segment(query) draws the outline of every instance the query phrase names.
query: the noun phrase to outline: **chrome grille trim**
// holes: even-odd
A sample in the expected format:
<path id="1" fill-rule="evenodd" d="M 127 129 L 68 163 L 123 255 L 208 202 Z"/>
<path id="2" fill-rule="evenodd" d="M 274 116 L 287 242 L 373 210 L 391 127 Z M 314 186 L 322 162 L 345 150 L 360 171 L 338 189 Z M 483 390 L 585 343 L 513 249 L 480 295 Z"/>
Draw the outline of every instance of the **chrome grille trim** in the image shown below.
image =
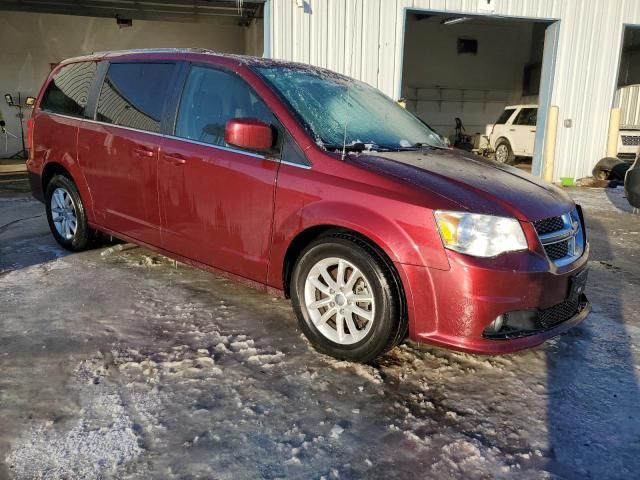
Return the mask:
<path id="1" fill-rule="evenodd" d="M 634 135 L 621 135 L 622 144 L 626 146 L 636 146 L 640 145 L 640 136 Z"/>
<path id="2" fill-rule="evenodd" d="M 549 260 L 559 267 L 565 266 L 570 264 L 576 260 L 584 253 L 585 241 L 583 226 L 576 208 L 570 212 L 566 213 L 559 217 L 541 220 L 533 223 L 541 243 Z M 549 232 L 547 226 L 554 223 L 559 228 L 560 222 L 556 219 L 561 219 L 562 227 L 554 231 Z M 555 258 L 556 255 L 562 255 L 565 251 L 568 253 L 560 258 Z M 566 242 L 566 249 L 564 245 L 557 245 L 562 242 Z"/>

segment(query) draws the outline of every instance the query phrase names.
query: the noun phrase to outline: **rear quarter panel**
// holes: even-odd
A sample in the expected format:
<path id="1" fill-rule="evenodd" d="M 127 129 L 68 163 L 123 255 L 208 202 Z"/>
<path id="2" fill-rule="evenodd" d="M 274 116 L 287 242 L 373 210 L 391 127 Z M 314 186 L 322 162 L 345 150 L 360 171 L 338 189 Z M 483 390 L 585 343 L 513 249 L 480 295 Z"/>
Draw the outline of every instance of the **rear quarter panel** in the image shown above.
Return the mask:
<path id="1" fill-rule="evenodd" d="M 92 201 L 84 176 L 77 161 L 77 145 L 78 129 L 82 120 L 77 118 L 54 114 L 41 110 L 41 101 L 48 84 L 56 73 L 64 66 L 74 62 L 63 61 L 49 75 L 43 84 L 38 94 L 31 117 L 32 125 L 32 145 L 28 145 L 29 157 L 26 163 L 28 172 L 40 178 L 42 183 L 42 176 L 48 165 L 58 164 L 68 171 L 77 187 L 83 202 L 90 223 L 94 220 Z M 43 194 L 46 194 L 46 185 L 42 184 Z M 84 60 L 84 56 L 75 60 L 77 61 Z"/>
<path id="2" fill-rule="evenodd" d="M 68 171 L 79 191 L 90 221 L 93 219 L 93 213 L 91 196 L 82 172 L 77 161 L 77 142 L 78 128 L 82 120 L 39 111 L 33 113 L 33 144 L 27 166 L 29 171 L 41 177 L 49 165 L 58 164 Z M 46 191 L 46 185 L 43 185 L 43 192 Z"/>

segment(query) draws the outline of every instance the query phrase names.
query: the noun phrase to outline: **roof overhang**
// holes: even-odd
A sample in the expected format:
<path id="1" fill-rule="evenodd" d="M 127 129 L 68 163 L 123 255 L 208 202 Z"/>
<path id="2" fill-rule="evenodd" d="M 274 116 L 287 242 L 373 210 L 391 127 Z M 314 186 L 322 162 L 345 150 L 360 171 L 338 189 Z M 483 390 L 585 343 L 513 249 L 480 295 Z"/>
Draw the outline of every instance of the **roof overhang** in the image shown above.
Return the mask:
<path id="1" fill-rule="evenodd" d="M 13 11 L 87 16 L 92 17 L 118 18 L 136 20 L 145 20 L 191 22 L 214 20 L 226 20 L 239 23 L 244 23 L 256 18 L 262 18 L 265 0 L 88 0 L 1 0 L 0 5 L 0 11 Z"/>

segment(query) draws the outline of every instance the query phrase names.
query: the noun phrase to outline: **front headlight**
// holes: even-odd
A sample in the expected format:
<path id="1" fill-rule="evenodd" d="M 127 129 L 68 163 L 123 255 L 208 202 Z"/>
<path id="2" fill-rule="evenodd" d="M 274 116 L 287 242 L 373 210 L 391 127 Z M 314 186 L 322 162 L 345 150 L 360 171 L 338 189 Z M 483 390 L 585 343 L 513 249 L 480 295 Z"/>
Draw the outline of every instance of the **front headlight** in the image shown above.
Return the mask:
<path id="1" fill-rule="evenodd" d="M 520 224 L 517 219 L 487 215 L 460 212 L 444 211 L 439 210 L 434 212 L 439 231 L 445 248 L 477 257 L 494 257 L 502 253 L 523 250 L 527 250 L 527 242 Z"/>

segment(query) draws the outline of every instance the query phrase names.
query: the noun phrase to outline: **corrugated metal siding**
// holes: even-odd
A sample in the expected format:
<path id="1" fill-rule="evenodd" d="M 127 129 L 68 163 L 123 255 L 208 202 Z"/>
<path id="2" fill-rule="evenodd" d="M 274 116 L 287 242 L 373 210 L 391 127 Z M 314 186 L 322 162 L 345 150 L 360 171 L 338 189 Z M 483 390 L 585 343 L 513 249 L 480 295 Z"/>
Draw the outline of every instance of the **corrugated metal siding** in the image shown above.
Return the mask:
<path id="1" fill-rule="evenodd" d="M 609 112 L 613 102 L 624 24 L 640 24 L 640 0 L 497 0 L 495 15 L 561 21 L 557 59 L 551 104 L 560 107 L 560 123 L 557 140 L 555 178 L 564 177 L 580 178 L 589 175 L 596 162 L 605 155 Z M 402 67 L 405 8 L 457 13 L 478 14 L 478 0 L 305 0 L 305 8 L 297 7 L 295 0 L 271 0 L 272 22 L 272 56 L 322 66 L 362 80 L 395 97 L 399 96 Z M 564 128 L 564 119 L 572 119 L 572 128 Z"/>

